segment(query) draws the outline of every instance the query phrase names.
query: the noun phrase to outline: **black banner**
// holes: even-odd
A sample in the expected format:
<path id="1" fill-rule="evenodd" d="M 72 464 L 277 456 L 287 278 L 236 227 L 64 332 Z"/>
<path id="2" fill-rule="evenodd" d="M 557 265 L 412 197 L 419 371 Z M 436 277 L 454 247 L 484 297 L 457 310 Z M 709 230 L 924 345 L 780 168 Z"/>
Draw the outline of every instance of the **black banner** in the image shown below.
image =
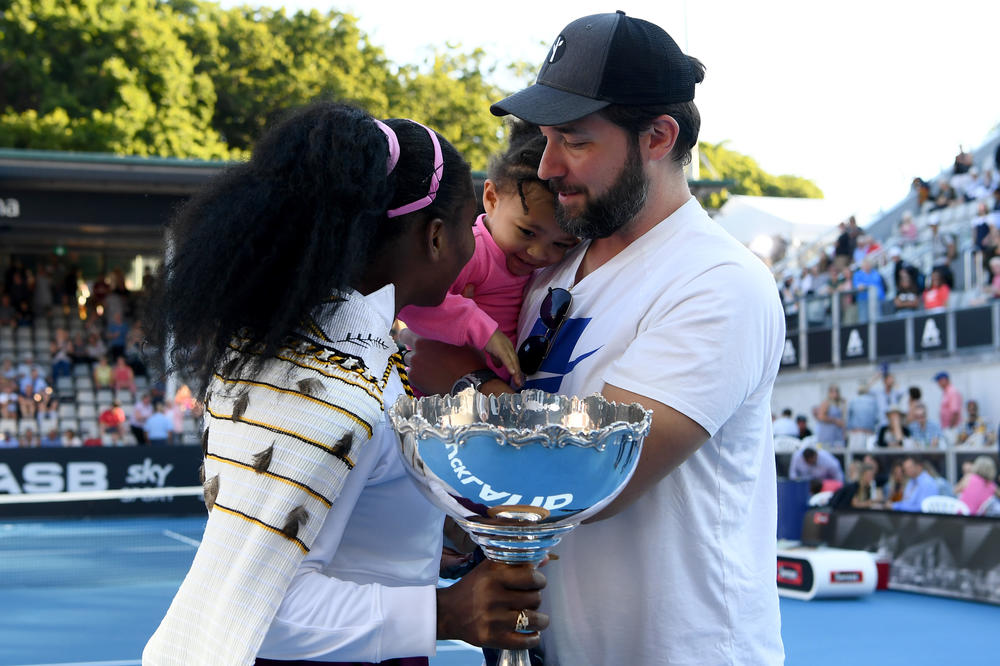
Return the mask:
<path id="1" fill-rule="evenodd" d="M 947 351 L 948 345 L 946 315 L 943 313 L 932 315 L 918 316 L 913 318 L 915 348 L 915 352 Z"/>
<path id="2" fill-rule="evenodd" d="M 955 324 L 956 346 L 960 348 L 983 346 L 991 346 L 993 342 L 993 326 L 992 307 L 980 307 L 966 310 L 959 310 L 955 312 Z"/>
<path id="3" fill-rule="evenodd" d="M 157 447 L 16 449 L 0 450 L 0 495 L 23 495 L 137 488 L 183 487 L 200 485 L 198 470 L 201 464 L 201 448 L 196 446 Z M 68 502 L 0 504 L 0 517 L 43 516 L 185 514 L 205 512 L 204 504 L 198 496 L 184 497 L 164 497 Z"/>
<path id="4" fill-rule="evenodd" d="M 860 325 L 840 327 L 840 355 L 842 363 L 846 363 L 862 361 L 867 361 L 869 356 L 869 333 L 867 324 Z"/>
<path id="5" fill-rule="evenodd" d="M 799 364 L 800 352 L 798 348 L 798 333 L 786 336 L 780 366 L 796 366 Z"/>
<path id="6" fill-rule="evenodd" d="M 830 547 L 880 552 L 891 557 L 889 588 L 1000 604 L 1000 522 L 996 518 L 887 511 L 833 511 L 824 533 Z"/>
<path id="7" fill-rule="evenodd" d="M 811 366 L 828 364 L 832 363 L 832 330 L 828 329 L 812 331 L 807 333 L 808 364 Z"/>
<path id="8" fill-rule="evenodd" d="M 906 356 L 906 319 L 893 319 L 876 323 L 876 352 L 879 359 Z"/>

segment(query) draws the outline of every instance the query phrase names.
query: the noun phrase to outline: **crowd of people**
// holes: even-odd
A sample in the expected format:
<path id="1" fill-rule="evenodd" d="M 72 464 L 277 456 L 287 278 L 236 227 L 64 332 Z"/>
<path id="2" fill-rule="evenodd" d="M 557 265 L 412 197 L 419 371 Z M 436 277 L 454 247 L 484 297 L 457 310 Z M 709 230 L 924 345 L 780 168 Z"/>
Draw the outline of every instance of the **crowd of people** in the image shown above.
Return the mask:
<path id="1" fill-rule="evenodd" d="M 775 274 L 786 314 L 795 314 L 804 306 L 809 325 L 829 325 L 832 313 L 832 299 L 837 298 L 842 324 L 865 323 L 869 318 L 916 310 L 936 310 L 953 305 L 956 286 L 954 264 L 963 248 L 980 257 L 984 278 L 980 286 L 968 292 L 968 303 L 984 303 L 1000 296 L 1000 169 L 995 165 L 975 166 L 970 153 L 962 151 L 957 156 L 949 174 L 929 183 L 917 177 L 912 185 L 918 192 L 915 209 L 903 211 L 897 228 L 884 238 L 877 238 L 860 227 L 854 216 L 840 223 L 836 240 L 806 266 L 786 268 Z M 965 208 L 956 225 L 943 224 L 944 212 L 961 206 Z M 974 215 L 967 214 L 973 207 Z"/>
<path id="2" fill-rule="evenodd" d="M 0 311 L 0 448 L 150 445 L 181 442 L 185 414 L 197 415 L 200 406 L 185 385 L 172 397 L 165 396 L 166 384 L 148 377 L 143 347 L 144 337 L 137 315 L 153 279 L 147 271 L 141 289 L 129 289 L 121 268 L 86 279 L 81 271 L 56 257 L 14 257 L 4 269 Z M 69 417 L 60 407 L 72 406 Z M 99 402 L 97 396 L 112 396 Z"/>
<path id="3" fill-rule="evenodd" d="M 920 512 L 922 499 L 933 495 L 959 497 L 972 513 L 989 511 L 991 515 L 1000 515 L 1000 499 L 988 502 L 997 492 L 995 462 L 991 456 L 983 455 L 964 463 L 962 477 L 954 486 L 943 477 L 929 452 L 950 447 L 992 447 L 997 443 L 998 430 L 987 424 L 975 399 L 964 400 L 947 372 L 938 372 L 933 378 L 941 392 L 936 416 L 931 418 L 920 387 L 912 386 L 905 392 L 897 386 L 893 374 L 885 372 L 859 382 L 856 395 L 848 399 L 842 396 L 838 385 L 830 384 L 825 398 L 811 411 L 816 427 L 814 434 L 808 416 L 801 414 L 793 420 L 791 409 L 785 408 L 774 418 L 772 427 L 775 437 L 794 437 L 803 441 L 791 456 L 787 471 L 788 479 L 811 481 L 813 495 L 824 492 L 834 506 L 858 508 L 887 508 Z M 846 471 L 835 453 L 847 446 L 866 451 L 862 461 L 854 460 Z M 904 456 L 879 455 L 878 450 L 907 450 Z"/>

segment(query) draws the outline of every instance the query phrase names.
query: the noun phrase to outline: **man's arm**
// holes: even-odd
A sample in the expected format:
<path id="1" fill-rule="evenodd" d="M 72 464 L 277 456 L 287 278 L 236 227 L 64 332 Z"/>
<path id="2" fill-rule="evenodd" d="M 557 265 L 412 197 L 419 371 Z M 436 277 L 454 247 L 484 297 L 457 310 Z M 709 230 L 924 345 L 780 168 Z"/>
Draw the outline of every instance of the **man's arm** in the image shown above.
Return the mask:
<path id="1" fill-rule="evenodd" d="M 709 434 L 697 423 L 678 411 L 664 404 L 644 396 L 605 383 L 602 394 L 605 399 L 619 403 L 638 403 L 653 412 L 650 432 L 645 439 L 639 462 L 631 479 L 621 494 L 598 514 L 585 522 L 592 522 L 612 517 L 629 506 L 640 496 L 678 467 L 703 444 L 709 439 Z"/>

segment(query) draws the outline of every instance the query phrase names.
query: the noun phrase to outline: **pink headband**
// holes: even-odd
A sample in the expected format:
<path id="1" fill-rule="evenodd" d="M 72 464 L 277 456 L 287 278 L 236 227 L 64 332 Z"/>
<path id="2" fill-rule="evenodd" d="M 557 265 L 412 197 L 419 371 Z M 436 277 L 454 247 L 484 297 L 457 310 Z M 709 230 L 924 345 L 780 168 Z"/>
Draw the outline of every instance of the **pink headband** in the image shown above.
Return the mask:
<path id="1" fill-rule="evenodd" d="M 415 121 L 409 120 L 423 128 L 429 133 L 434 150 L 434 167 L 431 177 L 430 187 L 427 195 L 417 200 L 394 209 L 387 211 L 387 217 L 392 218 L 407 214 L 424 208 L 433 202 L 438 191 L 443 173 L 443 157 L 439 141 L 434 131 Z M 375 124 L 385 135 L 387 139 L 389 150 L 387 161 L 387 174 L 392 173 L 398 161 L 400 153 L 400 147 L 398 139 L 394 131 L 382 121 L 375 119 Z"/>

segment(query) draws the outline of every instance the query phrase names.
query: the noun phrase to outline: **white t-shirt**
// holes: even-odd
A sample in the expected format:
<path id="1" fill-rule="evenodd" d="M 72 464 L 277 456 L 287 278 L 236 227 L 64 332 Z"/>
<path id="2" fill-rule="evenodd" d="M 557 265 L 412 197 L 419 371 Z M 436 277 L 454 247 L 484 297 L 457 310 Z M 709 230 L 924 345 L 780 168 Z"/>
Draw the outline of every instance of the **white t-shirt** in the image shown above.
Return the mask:
<path id="1" fill-rule="evenodd" d="M 588 244 L 582 244 L 561 263 L 544 270 L 534 279 L 522 310 L 518 340 L 546 331 L 537 316 L 548 286 L 568 288 L 573 296 L 569 314 L 539 372 L 529 379 L 528 386 L 570 395 L 589 395 L 610 384 L 669 405 L 700 424 L 712 437 L 694 455 L 624 511 L 611 519 L 578 527 L 553 550 L 562 557 L 545 568 L 548 584 L 543 594 L 543 609 L 550 614 L 551 626 L 542 634 L 547 666 L 576 666 L 618 664 L 775 664 L 783 662 L 776 580 L 776 484 L 771 425 L 771 394 L 783 347 L 784 322 L 775 283 L 765 265 L 709 218 L 694 199 L 575 285 L 575 274 Z"/>

